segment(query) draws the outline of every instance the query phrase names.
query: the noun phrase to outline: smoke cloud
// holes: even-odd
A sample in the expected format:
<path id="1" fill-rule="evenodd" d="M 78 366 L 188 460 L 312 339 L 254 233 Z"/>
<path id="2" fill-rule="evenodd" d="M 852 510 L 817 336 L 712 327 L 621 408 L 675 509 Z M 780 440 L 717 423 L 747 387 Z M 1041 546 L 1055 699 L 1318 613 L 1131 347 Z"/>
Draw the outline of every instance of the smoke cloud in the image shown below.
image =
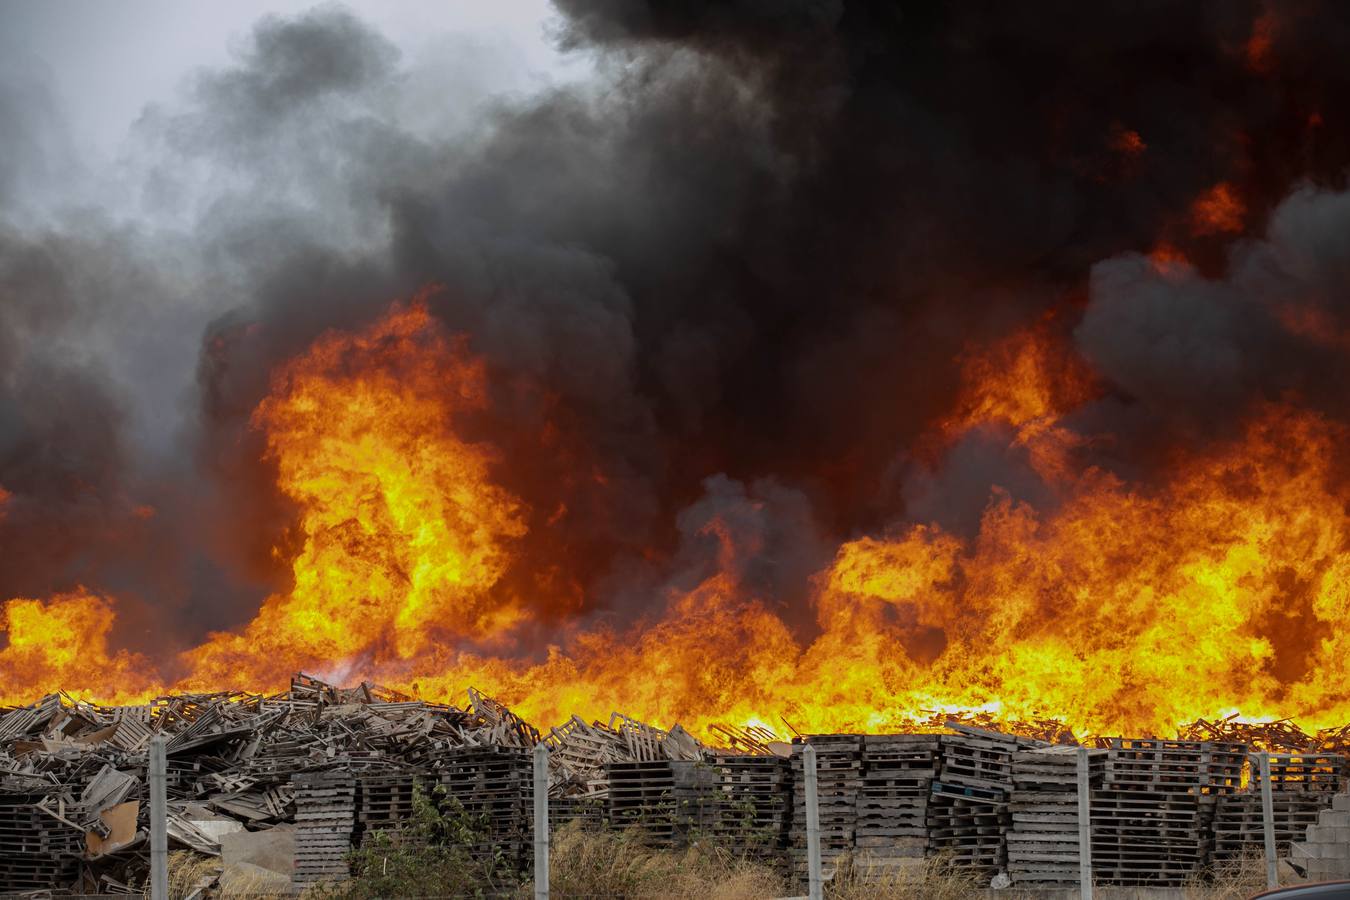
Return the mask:
<path id="1" fill-rule="evenodd" d="M 267 593 L 285 588 L 296 515 L 277 491 L 251 418 L 275 368 L 328 330 L 359 327 L 429 284 L 431 311 L 488 363 L 493 403 L 464 427 L 498 451 L 495 478 L 529 508 L 521 560 L 500 589 L 554 599 L 538 611 L 541 633 L 562 616 L 638 617 L 733 546 L 736 576 L 809 631 L 810 579 L 840 540 L 914 521 L 970 532 L 994 495 L 1047 507 L 1057 496 L 1007 433 L 973 433 L 913 464 L 960 390 L 962 351 L 1054 315 L 1101 389 L 1067 420 L 1085 435 L 1114 435 L 1076 450 L 1124 478 L 1145 480 L 1167 446 L 1219 437 L 1250 403 L 1295 394 L 1343 418 L 1350 206 L 1342 181 L 1350 156 L 1350 125 L 1336 117 L 1350 35 L 1338 7 L 1312 2 L 1278 14 L 1267 59 L 1248 50 L 1260 2 L 939 7 L 820 0 L 662 3 L 558 0 L 557 42 L 594 63 L 593 79 L 472 104 L 452 65 L 407 56 L 374 26 L 339 5 L 258 21 L 227 66 L 196 72 L 174 101 L 148 106 L 134 128 L 134 215 L 61 203 L 38 215 L 19 200 L 64 154 L 60 109 L 36 68 L 8 61 L 0 79 L 0 165 L 0 486 L 12 495 L 0 525 L 0 596 L 36 596 L 82 583 L 129 598 L 128 640 L 153 619 L 184 643 L 249 619 Z M 1239 233 L 1191 229 L 1191 203 L 1218 182 L 1231 183 L 1244 202 Z M 1168 268 L 1146 254 L 1164 242 L 1190 261 Z"/>

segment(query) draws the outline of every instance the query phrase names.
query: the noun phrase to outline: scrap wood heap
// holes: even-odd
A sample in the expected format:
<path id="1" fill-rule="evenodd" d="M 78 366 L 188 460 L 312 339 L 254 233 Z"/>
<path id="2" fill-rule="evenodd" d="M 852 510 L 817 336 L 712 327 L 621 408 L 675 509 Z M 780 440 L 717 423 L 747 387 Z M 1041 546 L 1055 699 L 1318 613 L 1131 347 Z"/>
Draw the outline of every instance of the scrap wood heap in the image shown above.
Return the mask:
<path id="1" fill-rule="evenodd" d="M 140 893 L 148 871 L 147 765 L 152 738 L 166 741 L 170 846 L 220 856 L 223 844 L 274 839 L 237 833 L 282 829 L 295 851 L 294 887 L 349 875 L 350 853 L 377 832 L 398 833 L 414 822 L 419 790 L 442 810 L 464 810 L 483 830 L 480 851 L 523 871 L 532 853 L 533 749 L 547 747 L 550 818 L 555 825 L 577 820 L 587 827 L 637 828 L 655 846 L 677 846 L 707 838 L 806 878 L 804 747 L 815 747 L 822 847 L 827 875 L 846 865 L 867 877 L 883 877 L 933 854 L 1020 885 L 1065 885 L 1077 880 L 1077 752 L 1059 723 L 1043 722 L 1001 734 L 978 715 L 942 722 L 939 733 L 797 735 L 790 745 L 764 727 L 709 729 L 718 748 L 706 747 L 678 725 L 665 731 L 615 712 L 605 723 L 574 718 L 542 733 L 493 699 L 471 689 L 465 708 L 421 701 L 369 683 L 346 689 L 298 674 L 286 692 L 269 696 L 229 692 L 172 695 L 134 706 L 100 706 L 55 693 L 25 707 L 0 710 L 0 893 L 60 888 L 83 893 Z M 1277 846 L 1284 855 L 1345 787 L 1350 728 L 1307 735 L 1288 722 L 1253 724 L 1223 719 L 1192 723 L 1177 740 L 1107 738 L 1088 752 L 1094 878 L 1102 883 L 1175 887 L 1214 864 L 1261 849 L 1261 774 L 1248 748 L 1269 751 Z"/>
<path id="2" fill-rule="evenodd" d="M 533 727 L 492 699 L 470 690 L 467 708 L 418 700 L 370 683 L 344 689 L 302 674 L 281 694 L 267 696 L 227 692 L 172 695 L 134 706 L 100 706 L 53 693 L 26 707 L 0 710 L 0 893 L 62 887 L 86 893 L 139 890 L 148 872 L 148 756 L 152 737 L 165 736 L 170 846 L 218 856 L 223 834 L 296 826 L 299 882 L 342 874 L 346 853 L 367 831 L 392 828 L 410 809 L 413 780 L 446 785 L 450 795 L 489 816 L 494 838 L 508 832 L 519 851 L 530 795 L 529 751 L 542 738 Z M 563 750 L 550 756 L 550 793 L 558 797 L 605 794 L 604 767 L 609 762 L 697 758 L 703 747 L 681 728 L 662 731 L 616 714 L 608 725 L 572 723 L 545 738 Z M 499 759 L 510 757 L 509 775 L 501 777 Z"/>

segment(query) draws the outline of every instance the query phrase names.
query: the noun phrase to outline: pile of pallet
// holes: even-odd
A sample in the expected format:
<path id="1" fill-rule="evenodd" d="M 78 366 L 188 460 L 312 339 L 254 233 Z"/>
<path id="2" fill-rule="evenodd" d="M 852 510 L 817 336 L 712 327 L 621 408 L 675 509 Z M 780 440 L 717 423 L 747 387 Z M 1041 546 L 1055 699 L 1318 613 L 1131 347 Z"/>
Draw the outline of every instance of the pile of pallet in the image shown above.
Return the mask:
<path id="1" fill-rule="evenodd" d="M 1339 754 L 1325 753 L 1270 754 L 1271 781 L 1274 833 L 1277 855 L 1286 855 L 1292 842 L 1302 840 L 1309 825 L 1317 825 L 1319 812 L 1330 806 L 1332 797 L 1344 787 L 1345 757 Z M 1250 778 L 1246 791 L 1220 797 L 1213 825 L 1214 841 L 1213 858 L 1219 862 L 1264 852 L 1264 824 L 1261 788 L 1263 780 L 1258 758 L 1254 756 L 1249 759 Z"/>
<path id="2" fill-rule="evenodd" d="M 54 884 L 65 883 L 74 877 L 77 861 L 84 848 L 84 834 L 82 830 L 39 811 L 37 807 L 45 795 L 18 791 L 0 793 L 0 844 L 5 850 L 0 856 L 0 890 L 6 893 L 49 888 Z"/>
<path id="3" fill-rule="evenodd" d="M 456 748 L 437 761 L 437 775 L 447 803 L 462 810 L 470 822 L 477 823 L 482 841 L 469 849 L 479 855 L 494 855 L 511 867 L 526 868 L 532 852 L 533 814 L 533 766 L 530 752 L 516 747 L 483 746 Z"/>
<path id="4" fill-rule="evenodd" d="M 1103 789 L 1093 792 L 1091 806 L 1093 869 L 1099 882 L 1126 885 L 1179 886 L 1205 866 L 1211 847 L 1211 825 L 1219 796 L 1239 790 L 1246 753 L 1246 745 L 1212 742 L 1111 738 L 1107 743 L 1107 763 Z"/>
<path id="5" fill-rule="evenodd" d="M 773 755 L 756 755 L 726 752 L 710 752 L 707 761 L 714 773 L 715 789 L 713 800 L 712 833 L 722 845 L 735 852 L 756 859 L 777 861 L 785 851 L 791 817 L 792 790 L 791 769 L 787 759 Z"/>
<path id="6" fill-rule="evenodd" d="M 524 855 L 532 780 L 527 755 L 541 736 L 532 726 L 492 699 L 471 690 L 466 708 L 418 700 L 369 683 L 343 689 L 300 673 L 285 692 L 269 696 L 230 692 L 171 695 L 136 706 L 99 706 L 54 693 L 24 707 L 0 710 L 0 809 L 0 861 L 0 892 L 39 886 L 92 890 L 119 890 L 143 881 L 147 871 L 148 804 L 144 803 L 148 744 L 156 734 L 166 737 L 171 846 L 219 854 L 219 834 L 233 830 L 256 831 L 296 822 L 302 859 L 301 882 L 344 874 L 341 850 L 372 831 L 393 829 L 410 808 L 412 776 L 441 777 L 444 770 L 474 773 L 463 799 L 474 808 L 487 811 L 490 827 Z M 596 723 L 555 732 L 550 763 L 550 792 L 560 798 L 578 797 L 580 813 L 591 817 L 604 804 L 606 762 L 699 757 L 703 747 L 678 726 L 666 732 L 617 714 L 605 725 Z M 513 750 L 512 776 L 498 780 L 496 762 Z M 102 817 L 115 811 L 118 827 L 114 835 Z M 455 754 L 481 750 L 475 761 Z"/>
<path id="7" fill-rule="evenodd" d="M 927 818 L 933 780 L 937 772 L 939 737 L 931 734 L 902 734 L 898 735 L 867 735 L 862 737 L 862 775 L 858 790 L 855 834 L 856 862 L 862 876 L 884 879 L 894 875 L 898 869 L 917 864 L 926 856 L 928 848 Z"/>
<path id="8" fill-rule="evenodd" d="M 1009 803 L 1009 823 L 1007 833 L 1008 875 L 1015 886 L 1051 887 L 1077 885 L 1080 879 L 1080 850 L 1078 765 L 1079 747 L 1057 746 L 1046 748 L 1020 749 L 1014 753 L 1012 771 L 1013 787 Z M 1105 750 L 1087 750 L 1089 792 L 1100 788 L 1105 775 Z"/>
<path id="9" fill-rule="evenodd" d="M 691 837 L 712 832 L 717 816 L 717 771 L 701 762 L 665 759 L 607 764 L 606 769 L 609 780 L 609 800 L 607 816 L 611 826 L 620 829 L 640 829 L 645 840 L 655 846 L 679 847 L 687 844 Z"/>
<path id="10" fill-rule="evenodd" d="M 356 783 L 344 773 L 321 772 L 296 775 L 294 779 L 296 806 L 296 865 L 292 881 L 297 890 L 318 882 L 342 879 L 349 875 L 348 855 L 353 848 L 357 821 Z"/>
<path id="11" fill-rule="evenodd" d="M 358 840 L 366 834 L 380 832 L 395 835 L 404 830 L 416 820 L 418 793 L 429 803 L 434 803 L 437 798 L 429 778 L 420 774 L 401 773 L 397 774 L 372 774 L 361 777 L 358 782 L 357 829 Z"/>
<path id="12" fill-rule="evenodd" d="M 937 780 L 933 781 L 927 815 L 930 846 L 936 852 L 947 856 L 954 864 L 972 867 L 991 875 L 1005 869 L 1007 859 L 1006 826 L 1008 798 L 1013 786 L 1012 771 L 1013 754 L 1020 748 L 1036 743 L 1000 733 L 954 724 L 950 725 L 957 733 L 940 737 L 941 757 Z"/>
<path id="13" fill-rule="evenodd" d="M 816 750 L 821 859 L 823 872 L 828 876 L 832 875 L 840 858 L 852 854 L 855 847 L 858 797 L 862 778 L 862 736 L 846 735 L 812 735 L 794 740 L 790 759 L 792 771 L 793 801 L 791 837 L 788 855 L 791 876 L 803 885 L 808 878 L 805 785 L 802 750 L 808 745 Z"/>

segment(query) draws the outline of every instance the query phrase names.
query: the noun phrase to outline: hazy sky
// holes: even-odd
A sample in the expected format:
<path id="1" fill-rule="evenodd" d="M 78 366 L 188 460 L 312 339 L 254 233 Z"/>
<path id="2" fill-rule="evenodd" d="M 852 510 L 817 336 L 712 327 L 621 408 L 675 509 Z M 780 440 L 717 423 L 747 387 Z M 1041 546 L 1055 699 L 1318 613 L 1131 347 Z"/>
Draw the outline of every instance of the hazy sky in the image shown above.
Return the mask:
<path id="1" fill-rule="evenodd" d="M 267 21 L 302 21 L 314 11 L 349 11 L 368 31 L 397 48 L 389 76 L 351 100 L 351 110 L 307 110 L 326 121 L 377 122 L 386 132 L 436 142 L 448 154 L 460 135 L 476 136 L 482 128 L 482 111 L 493 103 L 523 102 L 554 85 L 584 81 L 593 69 L 589 55 L 559 53 L 550 36 L 558 21 L 549 0 L 415 0 L 318 3 L 295 0 L 140 0 L 112 3 L 101 0 L 0 0 L 0 223 L 65 261 L 60 303 L 31 288 L 21 297 L 0 291 L 0 323 L 16 335 L 11 355 L 50 358 L 93 369 L 121 395 L 134 439 L 149 449 L 172 455 L 182 415 L 193 416 L 198 340 L 209 320 L 251 299 L 204 255 L 225 222 L 249 222 L 254 231 L 267 216 L 256 211 L 266 204 L 290 202 L 317 240 L 330 244 L 370 239 L 341 229 L 354 221 L 368 230 L 378 228 L 375 217 L 344 203 L 342 178 L 313 159 L 324 153 L 361 153 L 363 146 L 324 142 L 322 126 L 306 131 L 304 102 L 292 131 L 283 128 L 252 144 L 248 124 L 225 124 L 231 104 L 210 93 L 232 78 L 247 77 Z"/>
<path id="2" fill-rule="evenodd" d="M 228 3 L 199 0 L 137 0 L 113 3 L 95 0 L 0 0 L 0 54 L 37 64 L 49 78 L 73 138 L 93 157 L 115 154 L 131 125 L 147 104 L 169 102 L 195 71 L 227 64 L 252 27 L 263 16 L 294 14 L 323 4 L 290 0 L 232 0 Z M 485 93 L 528 90 L 557 79 L 575 76 L 586 64 L 581 58 L 564 59 L 546 36 L 555 14 L 547 0 L 396 0 L 354 0 L 343 3 L 400 47 L 406 60 L 417 61 L 455 46 L 474 58 L 460 80 Z"/>

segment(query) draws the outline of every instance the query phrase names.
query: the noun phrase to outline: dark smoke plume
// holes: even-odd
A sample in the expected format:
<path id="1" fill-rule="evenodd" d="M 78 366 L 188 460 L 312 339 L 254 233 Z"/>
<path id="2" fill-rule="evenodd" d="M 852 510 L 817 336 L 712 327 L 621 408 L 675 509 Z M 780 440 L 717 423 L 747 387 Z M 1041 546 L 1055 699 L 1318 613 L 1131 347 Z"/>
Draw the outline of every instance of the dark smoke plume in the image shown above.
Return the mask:
<path id="1" fill-rule="evenodd" d="M 200 73 L 179 103 L 147 109 L 137 131 L 151 165 L 146 201 L 190 221 L 166 247 L 110 223 L 68 222 L 47 234 L 17 223 L 0 233 L 0 484 L 16 496 L 3 531 L 0 595 L 109 583 L 174 613 L 183 638 L 244 621 L 288 576 L 273 549 L 293 540 L 294 513 L 277 494 L 248 417 L 267 391 L 269 372 L 328 329 L 357 327 L 430 283 L 435 315 L 488 360 L 495 400 L 472 430 L 501 451 L 500 482 L 530 506 L 530 530 L 504 590 L 561 598 L 539 616 L 640 614 L 664 585 L 703 570 L 723 546 L 703 529 L 718 514 L 750 554 L 739 574 L 809 627 L 807 578 L 837 540 L 914 519 L 969 531 L 995 487 L 1039 506 L 1055 499 L 1001 434 L 970 435 L 932 465 L 912 465 L 913 448 L 952 406 L 962 350 L 1057 314 L 1104 391 L 1072 419 L 1085 433 L 1122 436 L 1093 462 L 1145 481 L 1167 445 L 1222 435 L 1250 403 L 1296 391 L 1332 415 L 1345 416 L 1343 352 L 1289 328 L 1286 304 L 1301 305 L 1340 325 L 1346 319 L 1349 125 L 1338 101 L 1349 86 L 1350 19 L 1340 5 L 1314 2 L 946 4 L 835 2 L 559 0 L 561 43 L 597 61 L 594 81 L 489 105 L 469 133 L 427 134 L 405 86 L 433 76 L 338 6 L 260 22 L 230 68 Z M 94 307 L 135 308 L 161 298 L 151 320 L 175 325 L 149 357 L 186 374 L 168 403 L 189 411 L 149 455 L 123 412 L 155 378 L 115 359 L 112 373 L 14 349 L 100 322 Z M 1244 203 L 1238 231 L 1206 232 L 1189 224 L 1194 199 L 1225 182 Z M 167 537 L 155 559 L 123 558 L 129 527 L 159 529 Z M 1181 277 L 1164 275 L 1142 255 L 1166 241 L 1196 264 Z M 1259 56 L 1250 43 L 1261 20 L 1270 44 Z M 61 253 L 75 241 L 101 248 L 91 257 Z M 0 155 L 0 202 L 14 180 Z"/>

